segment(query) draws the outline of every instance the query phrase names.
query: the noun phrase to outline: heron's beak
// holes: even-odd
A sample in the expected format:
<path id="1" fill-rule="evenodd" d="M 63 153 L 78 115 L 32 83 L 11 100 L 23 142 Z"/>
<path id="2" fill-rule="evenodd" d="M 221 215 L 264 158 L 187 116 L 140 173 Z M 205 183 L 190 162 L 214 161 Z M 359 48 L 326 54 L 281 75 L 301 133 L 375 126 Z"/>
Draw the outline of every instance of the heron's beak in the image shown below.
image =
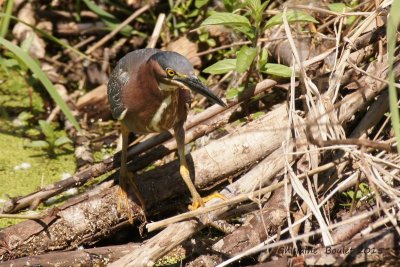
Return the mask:
<path id="1" fill-rule="evenodd" d="M 176 79 L 179 81 L 189 88 L 195 92 L 199 93 L 207 98 L 212 102 L 224 107 L 226 107 L 226 104 L 217 96 L 212 92 L 211 92 L 209 88 L 202 83 L 196 76 L 192 75 L 193 76 L 180 77 Z"/>

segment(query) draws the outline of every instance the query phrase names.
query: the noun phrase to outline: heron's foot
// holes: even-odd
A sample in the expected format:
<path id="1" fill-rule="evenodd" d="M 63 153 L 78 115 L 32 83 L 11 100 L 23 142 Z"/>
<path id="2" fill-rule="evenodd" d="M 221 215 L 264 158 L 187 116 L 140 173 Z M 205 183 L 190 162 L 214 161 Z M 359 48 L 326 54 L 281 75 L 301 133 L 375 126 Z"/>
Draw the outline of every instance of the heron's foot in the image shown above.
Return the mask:
<path id="1" fill-rule="evenodd" d="M 126 214 L 126 215 L 128 219 L 129 223 L 133 224 L 133 212 L 129 202 L 128 196 L 126 191 L 124 188 L 124 186 L 120 185 L 118 189 L 118 193 L 117 210 L 118 214 Z"/>
<path id="2" fill-rule="evenodd" d="M 191 205 L 188 206 L 189 210 L 193 210 L 192 211 L 204 206 L 204 204 L 215 198 L 218 198 L 223 200 L 227 200 L 227 198 L 223 195 L 217 192 L 214 193 L 209 195 L 203 198 L 199 197 L 201 196 L 195 197 L 194 196 L 193 201 Z"/>
<path id="3" fill-rule="evenodd" d="M 139 201 L 141 208 L 141 212 L 145 221 L 146 219 L 145 203 L 141 194 L 134 182 L 133 175 L 130 171 L 123 171 L 120 175 L 119 184 L 120 182 L 118 193 L 118 197 L 117 210 L 119 214 L 126 214 L 128 219 L 131 224 L 133 223 L 134 213 L 133 207 L 130 205 L 130 201 L 128 193 L 131 188 L 136 197 Z M 137 217 L 137 210 L 136 215 Z"/>

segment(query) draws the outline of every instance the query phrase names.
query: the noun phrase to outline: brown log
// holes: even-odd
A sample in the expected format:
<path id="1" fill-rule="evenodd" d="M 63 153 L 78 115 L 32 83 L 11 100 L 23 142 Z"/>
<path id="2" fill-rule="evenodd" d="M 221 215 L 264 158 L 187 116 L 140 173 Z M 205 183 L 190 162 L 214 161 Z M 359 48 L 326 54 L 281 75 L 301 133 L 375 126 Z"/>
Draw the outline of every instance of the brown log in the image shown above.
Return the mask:
<path id="1" fill-rule="evenodd" d="M 232 256 L 255 246 L 267 239 L 267 237 L 277 233 L 277 231 L 281 225 L 284 225 L 287 214 L 285 203 L 284 188 L 279 188 L 274 194 L 268 202 L 266 202 L 260 214 L 259 212 L 255 212 L 245 223 L 231 234 L 226 236 L 211 247 L 216 251 Z M 371 221 L 369 217 L 368 218 L 337 228 L 332 232 L 332 236 L 336 244 L 351 239 L 354 235 L 358 233 Z"/>
<path id="2" fill-rule="evenodd" d="M 60 267 L 81 266 L 104 266 L 113 261 L 125 255 L 130 251 L 140 246 L 136 243 L 130 243 L 122 245 L 110 246 L 86 249 L 80 248 L 73 251 L 54 252 L 46 254 L 34 256 L 25 257 L 0 263 L 0 267 L 13 266 L 32 266 L 51 267 L 56 266 Z"/>
<path id="3" fill-rule="evenodd" d="M 137 267 L 142 266 L 153 266 L 158 258 L 159 258 L 185 240 L 191 236 L 191 235 L 200 230 L 204 227 L 194 220 L 189 220 L 191 221 L 187 221 L 171 225 L 154 237 L 149 240 L 137 249 L 135 249 L 128 254 L 117 261 L 110 264 L 109 267 L 129 266 L 133 266 Z M 188 237 L 187 233 L 191 233 Z"/>
<path id="4" fill-rule="evenodd" d="M 10 227 L 6 228 L 0 232 L 0 259 L 3 261 L 31 255 L 42 254 L 53 250 L 70 249 L 74 249 L 83 244 L 93 244 L 101 238 L 108 235 L 122 226 L 127 225 L 125 213 L 119 215 L 116 208 L 118 187 L 113 187 L 103 190 L 98 194 L 93 196 L 85 195 L 75 198 L 58 208 L 55 208 L 46 218 L 35 220 L 28 220 Z M 131 203 L 131 208 L 136 220 L 144 220 L 141 210 L 135 203 Z"/>

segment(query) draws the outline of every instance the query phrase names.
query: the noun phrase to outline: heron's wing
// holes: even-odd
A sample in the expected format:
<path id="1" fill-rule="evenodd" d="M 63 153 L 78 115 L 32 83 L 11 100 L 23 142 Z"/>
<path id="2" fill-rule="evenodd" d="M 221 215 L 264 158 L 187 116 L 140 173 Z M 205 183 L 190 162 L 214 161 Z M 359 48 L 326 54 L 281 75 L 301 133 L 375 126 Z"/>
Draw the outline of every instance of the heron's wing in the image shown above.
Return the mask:
<path id="1" fill-rule="evenodd" d="M 115 119 L 122 120 L 126 113 L 126 109 L 123 104 L 122 97 L 123 88 L 127 85 L 132 74 L 137 72 L 138 68 L 152 55 L 160 51 L 161 50 L 148 48 L 149 49 L 142 49 L 131 52 L 121 58 L 112 72 L 107 87 L 109 103 L 110 103 L 112 114 Z"/>

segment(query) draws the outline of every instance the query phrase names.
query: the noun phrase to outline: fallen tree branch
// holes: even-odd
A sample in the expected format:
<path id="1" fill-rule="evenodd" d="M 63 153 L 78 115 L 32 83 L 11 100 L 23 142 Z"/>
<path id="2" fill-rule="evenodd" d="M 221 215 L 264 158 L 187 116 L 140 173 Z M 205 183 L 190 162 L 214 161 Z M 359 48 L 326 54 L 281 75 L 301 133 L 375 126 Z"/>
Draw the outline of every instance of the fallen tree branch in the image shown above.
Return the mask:
<path id="1" fill-rule="evenodd" d="M 77 197 L 58 208 L 42 219 L 28 220 L 4 229 L 0 233 L 0 261 L 4 261 L 30 255 L 40 254 L 55 250 L 66 249 L 74 249 L 83 244 L 91 244 L 108 235 L 121 227 L 121 224 L 128 225 L 126 216 L 123 214 L 121 218 L 117 212 L 117 187 L 105 189 L 95 196 L 89 196 L 85 195 Z M 140 207 L 131 202 L 131 208 L 136 221 L 144 219 Z"/>

